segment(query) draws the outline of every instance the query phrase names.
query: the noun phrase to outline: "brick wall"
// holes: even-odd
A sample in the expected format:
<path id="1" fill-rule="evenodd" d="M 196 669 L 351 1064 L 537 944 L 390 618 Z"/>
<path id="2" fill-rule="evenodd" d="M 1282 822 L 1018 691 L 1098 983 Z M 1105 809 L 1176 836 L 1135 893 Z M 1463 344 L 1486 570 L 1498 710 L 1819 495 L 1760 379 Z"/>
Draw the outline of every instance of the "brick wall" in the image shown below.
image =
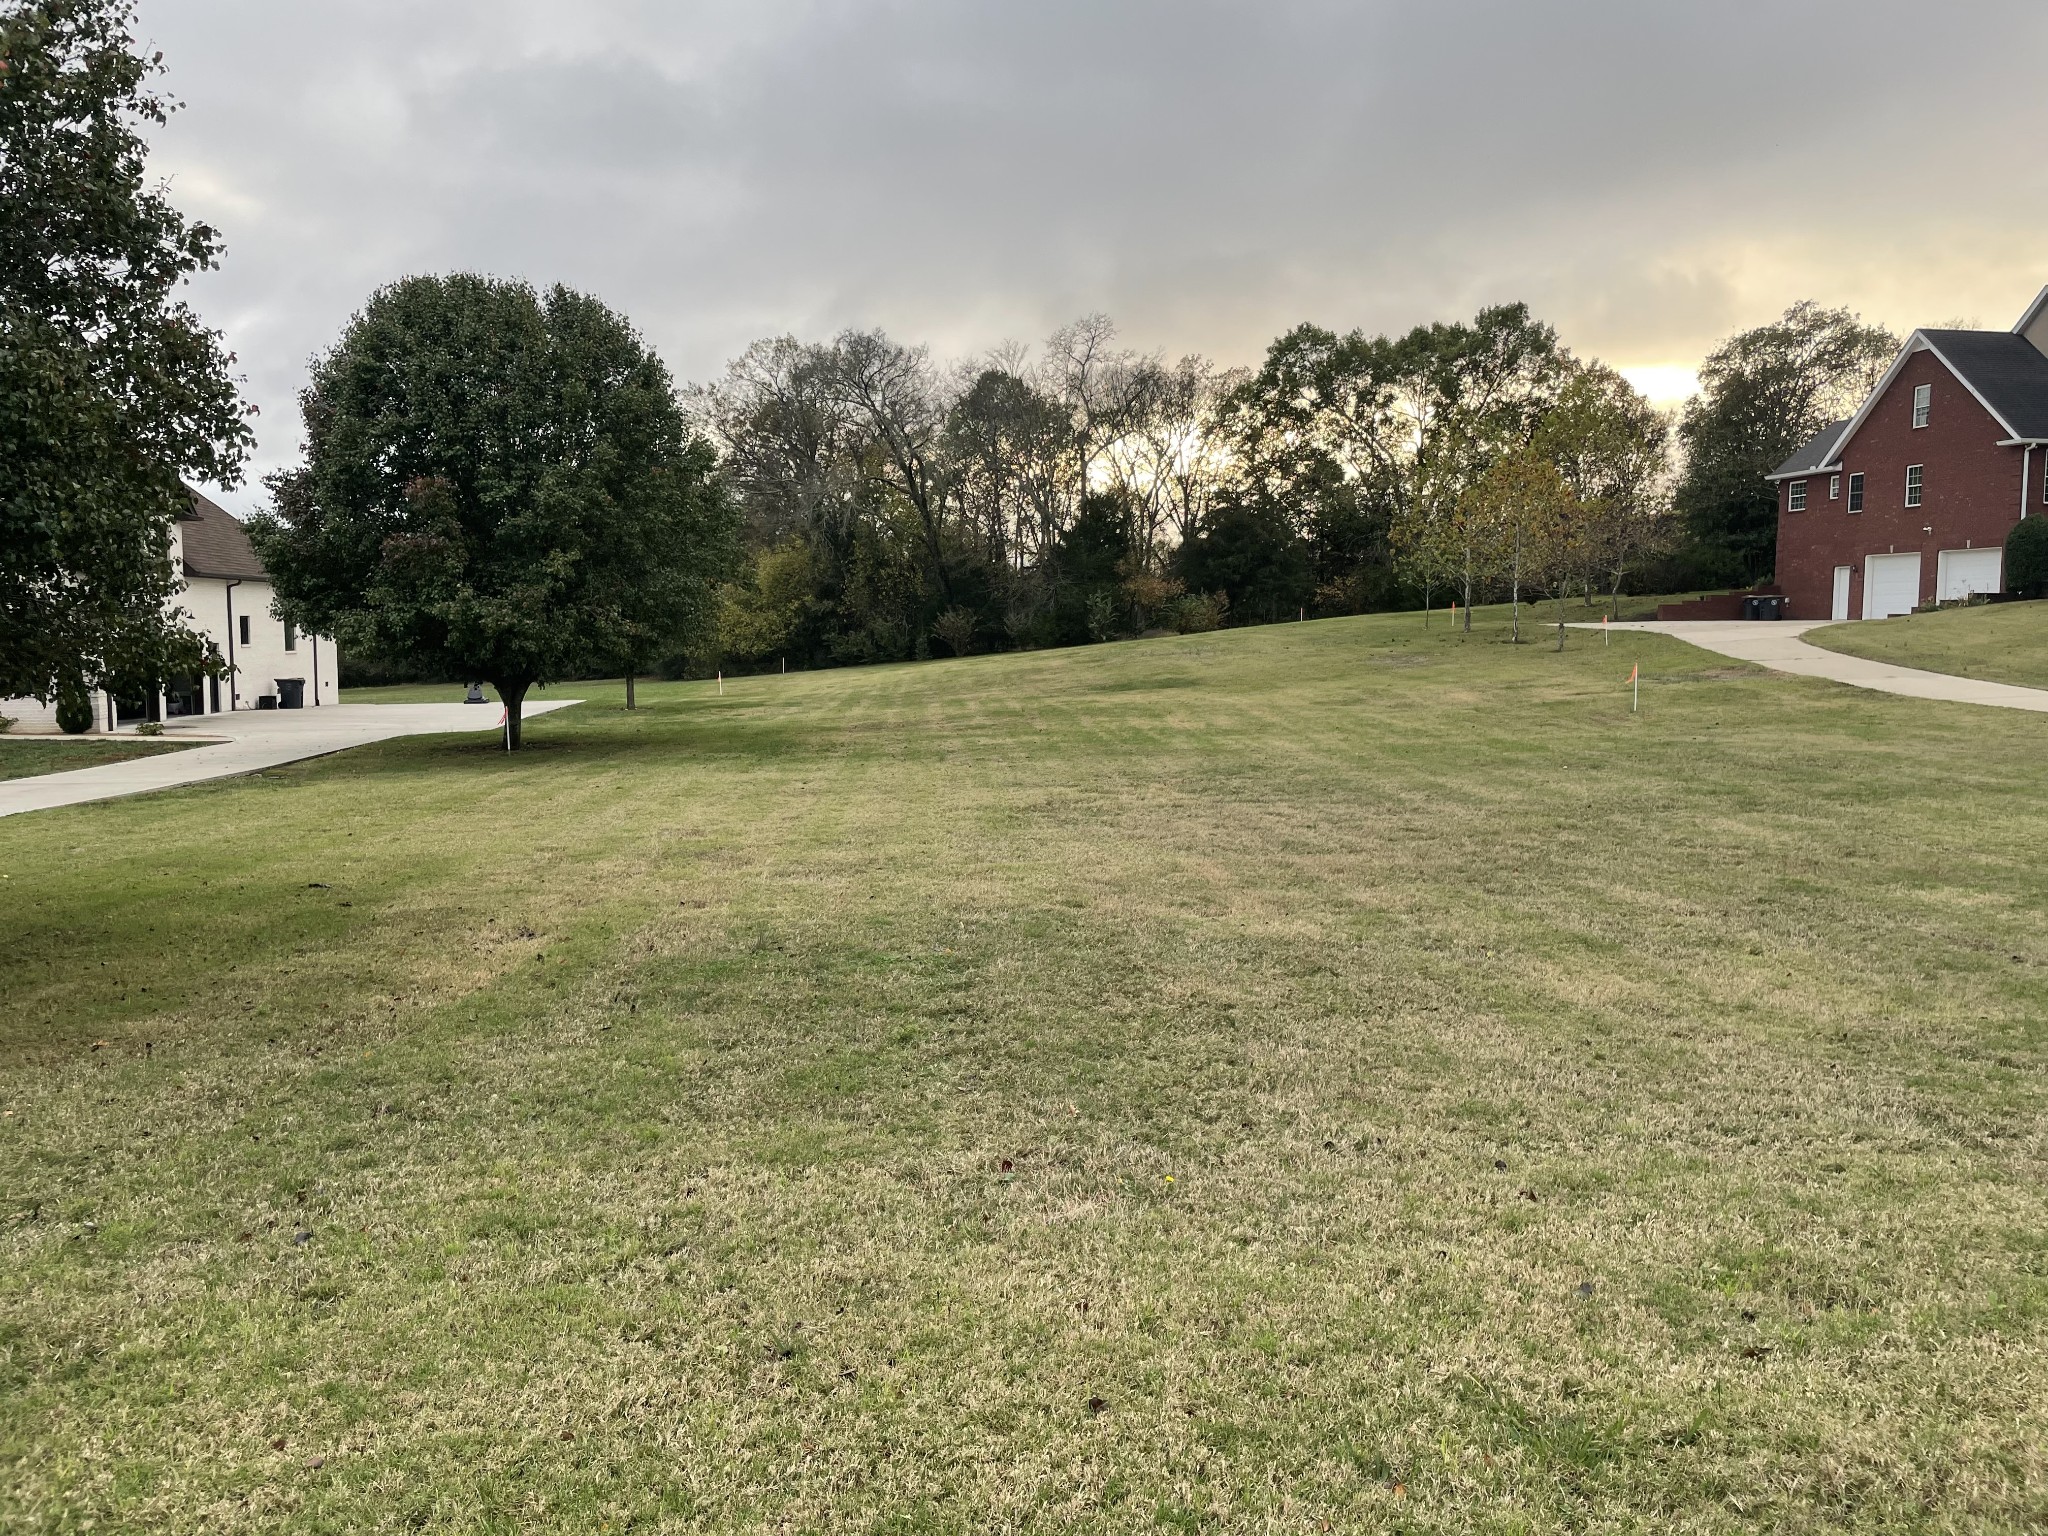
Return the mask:
<path id="1" fill-rule="evenodd" d="M 1789 482 L 1780 483 L 1776 581 L 1789 598 L 1789 618 L 1826 619 L 1831 615 L 1835 566 L 1851 566 L 1850 617 L 1861 617 L 1866 555 L 1921 551 L 1921 601 L 1934 599 L 1939 550 L 2000 546 L 2019 515 L 2023 450 L 1996 446 L 2007 434 L 1959 380 L 1929 351 L 1912 356 L 1843 451 L 1841 497 L 1830 501 L 1828 474 L 1807 477 L 1807 511 L 1789 511 Z M 1914 388 L 1922 383 L 1933 385 L 1930 424 L 1918 431 L 1911 427 Z M 1906 470 L 1911 463 L 1925 466 L 1925 495 L 1922 507 L 1904 506 Z M 1865 473 L 1865 511 L 1848 513 L 1848 474 Z M 2033 495 L 2038 499 L 2044 454 L 2035 453 Z"/>

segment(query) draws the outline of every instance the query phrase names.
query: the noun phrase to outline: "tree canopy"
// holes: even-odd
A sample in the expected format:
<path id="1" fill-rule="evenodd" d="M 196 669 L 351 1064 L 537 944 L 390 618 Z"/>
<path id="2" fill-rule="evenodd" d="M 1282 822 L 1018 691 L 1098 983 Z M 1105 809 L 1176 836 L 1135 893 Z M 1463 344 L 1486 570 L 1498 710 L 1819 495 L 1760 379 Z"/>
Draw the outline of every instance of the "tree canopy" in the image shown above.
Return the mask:
<path id="1" fill-rule="evenodd" d="M 235 485 L 252 437 L 221 336 L 202 325 L 179 292 L 192 275 L 215 266 L 222 248 L 216 230 L 185 219 L 147 175 L 145 129 L 163 124 L 174 105 L 154 90 L 162 59 L 137 51 L 128 0 L 0 0 L 0 693 L 78 702 L 99 683 L 150 685 L 170 674 L 206 671 L 219 660 L 170 606 L 180 587 L 170 559 L 172 524 L 188 507 L 182 477 Z"/>
<path id="2" fill-rule="evenodd" d="M 1737 334 L 1710 354 L 1700 370 L 1700 393 L 1685 411 L 1679 430 L 1687 462 L 1675 499 L 1700 560 L 1700 577 L 1715 582 L 1754 582 L 1769 576 L 1775 563 L 1777 496 L 1764 477 L 1827 424 L 1850 415 L 1897 353 L 1900 339 L 1881 327 L 1867 325 L 1846 309 L 1825 309 L 1810 301 L 1796 304 L 1774 323 Z"/>
<path id="3" fill-rule="evenodd" d="M 632 668 L 685 639 L 711 616 L 714 583 L 731 565 L 734 515 L 710 477 L 715 455 L 687 426 L 667 370 L 626 321 L 591 296 L 459 274 L 406 279 L 377 292 L 315 367 L 301 401 L 307 436 L 302 467 L 271 477 L 275 513 L 251 521 L 251 536 L 272 574 L 282 615 L 380 658 L 404 659 L 454 678 L 491 682 L 508 706 L 511 746 L 519 746 L 520 705 L 531 686 L 599 668 Z"/>

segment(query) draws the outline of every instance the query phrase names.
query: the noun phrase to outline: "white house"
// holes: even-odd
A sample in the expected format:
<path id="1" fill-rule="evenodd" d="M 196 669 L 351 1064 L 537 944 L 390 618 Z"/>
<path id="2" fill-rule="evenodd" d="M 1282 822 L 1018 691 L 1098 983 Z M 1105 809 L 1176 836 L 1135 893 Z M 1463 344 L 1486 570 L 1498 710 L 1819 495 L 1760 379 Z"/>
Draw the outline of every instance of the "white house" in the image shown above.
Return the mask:
<path id="1" fill-rule="evenodd" d="M 120 699 L 102 689 L 94 691 L 95 732 L 114 731 L 141 723 L 251 709 L 319 707 L 338 703 L 338 657 L 332 640 L 300 633 L 274 615 L 271 583 L 240 522 L 206 497 L 191 491 L 191 511 L 180 518 L 173 531 L 172 558 L 184 586 L 178 602 L 193 628 L 211 639 L 228 664 L 220 678 L 187 677 L 167 679 L 153 695 Z M 56 733 L 55 708 L 30 699 L 0 701 L 0 713 L 15 718 L 17 732 Z"/>

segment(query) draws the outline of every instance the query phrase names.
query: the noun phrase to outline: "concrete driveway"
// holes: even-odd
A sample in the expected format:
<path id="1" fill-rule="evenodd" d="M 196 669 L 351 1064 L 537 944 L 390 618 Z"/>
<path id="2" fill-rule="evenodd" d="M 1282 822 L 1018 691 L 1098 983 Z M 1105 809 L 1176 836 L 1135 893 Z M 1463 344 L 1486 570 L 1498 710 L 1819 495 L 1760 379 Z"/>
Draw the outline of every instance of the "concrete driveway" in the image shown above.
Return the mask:
<path id="1" fill-rule="evenodd" d="M 124 796 L 242 774 L 402 736 L 499 730 L 499 705 L 428 704 L 342 705 L 284 711 L 243 711 L 166 723 L 165 738 L 188 736 L 206 739 L 209 744 L 108 765 L 0 782 L 0 816 Z M 570 699 L 527 703 L 522 713 L 525 720 L 583 701 Z"/>
<path id="2" fill-rule="evenodd" d="M 1918 698 L 2048 713 L 2048 690 L 1977 680 L 1844 655 L 1806 643 L 1802 637 L 1810 631 L 1828 626 L 1824 622 L 1718 621 L 1630 622 L 1610 625 L 1613 631 L 1639 631 L 1669 635 L 1705 650 L 1791 674 L 1822 678 L 1858 687 Z M 1597 625 L 1573 626 L 1595 630 Z"/>

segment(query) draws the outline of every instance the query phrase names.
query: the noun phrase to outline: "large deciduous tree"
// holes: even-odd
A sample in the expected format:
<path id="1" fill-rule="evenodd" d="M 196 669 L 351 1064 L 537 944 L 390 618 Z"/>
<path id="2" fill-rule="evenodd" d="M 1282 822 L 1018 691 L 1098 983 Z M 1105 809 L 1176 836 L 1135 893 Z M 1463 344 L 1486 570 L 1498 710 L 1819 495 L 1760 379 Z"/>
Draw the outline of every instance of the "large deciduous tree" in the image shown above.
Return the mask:
<path id="1" fill-rule="evenodd" d="M 1552 461 L 1534 447 L 1517 450 L 1496 461 L 1460 498 L 1461 518 L 1471 530 L 1476 559 L 1484 561 L 1508 584 L 1511 598 L 1511 643 L 1520 644 L 1519 624 L 1523 590 L 1527 585 L 1558 593 L 1574 564 L 1578 506 L 1564 477 Z M 1562 622 L 1558 642 L 1562 649 Z"/>
<path id="2" fill-rule="evenodd" d="M 1524 304 L 1483 309 L 1472 321 L 1418 326 L 1396 339 L 1303 325 L 1274 342 L 1261 369 L 1237 389 L 1222 422 L 1245 498 L 1281 509 L 1297 523 L 1317 551 L 1319 589 L 1346 596 L 1339 606 L 1357 608 L 1383 600 L 1395 528 L 1411 548 L 1416 532 L 1448 520 L 1461 496 L 1497 459 L 1524 448 L 1572 369 L 1553 329 L 1532 317 Z"/>
<path id="3" fill-rule="evenodd" d="M 205 327 L 178 294 L 191 275 L 215 266 L 222 247 L 216 230 L 185 219 L 147 175 L 145 129 L 163 124 L 173 105 L 153 89 L 162 59 L 136 50 L 128 0 L 0 0 L 0 694 L 56 698 L 74 713 L 90 687 L 104 682 L 150 684 L 172 673 L 205 671 L 219 660 L 169 606 L 179 587 L 170 559 L 171 528 L 186 502 L 182 477 L 236 484 L 251 434 L 221 337 Z"/>
<path id="4" fill-rule="evenodd" d="M 1610 615 L 1618 616 L 1619 589 L 1631 574 L 1667 547 L 1671 533 L 1669 472 L 1671 421 L 1615 371 L 1595 361 L 1576 368 L 1535 433 L 1534 446 L 1558 467 L 1578 504 L 1577 534 L 1570 546 L 1581 562 L 1575 576 L 1584 583 L 1588 603 L 1596 575 L 1608 592 Z"/>
<path id="5" fill-rule="evenodd" d="M 509 746 L 519 746 L 521 705 L 531 687 L 596 667 L 632 666 L 681 642 L 708 617 L 714 583 L 731 565 L 735 516 L 710 479 L 713 451 L 688 430 L 667 370 L 626 321 L 591 296 L 459 274 L 407 279 L 377 292 L 315 368 L 301 399 L 307 435 L 303 467 L 271 477 L 276 513 L 251 521 L 251 535 L 271 572 L 284 616 L 380 657 L 404 658 L 453 678 L 491 682 L 507 705 Z"/>
<path id="6" fill-rule="evenodd" d="M 1700 393 L 1687 407 L 1679 429 L 1687 461 L 1676 497 L 1705 580 L 1754 582 L 1769 576 L 1774 565 L 1777 511 L 1775 491 L 1763 478 L 1826 425 L 1851 414 L 1898 351 L 1899 338 L 1843 309 L 1828 310 L 1809 301 L 1793 305 L 1777 322 L 1735 335 L 1710 354 L 1700 370 Z"/>

